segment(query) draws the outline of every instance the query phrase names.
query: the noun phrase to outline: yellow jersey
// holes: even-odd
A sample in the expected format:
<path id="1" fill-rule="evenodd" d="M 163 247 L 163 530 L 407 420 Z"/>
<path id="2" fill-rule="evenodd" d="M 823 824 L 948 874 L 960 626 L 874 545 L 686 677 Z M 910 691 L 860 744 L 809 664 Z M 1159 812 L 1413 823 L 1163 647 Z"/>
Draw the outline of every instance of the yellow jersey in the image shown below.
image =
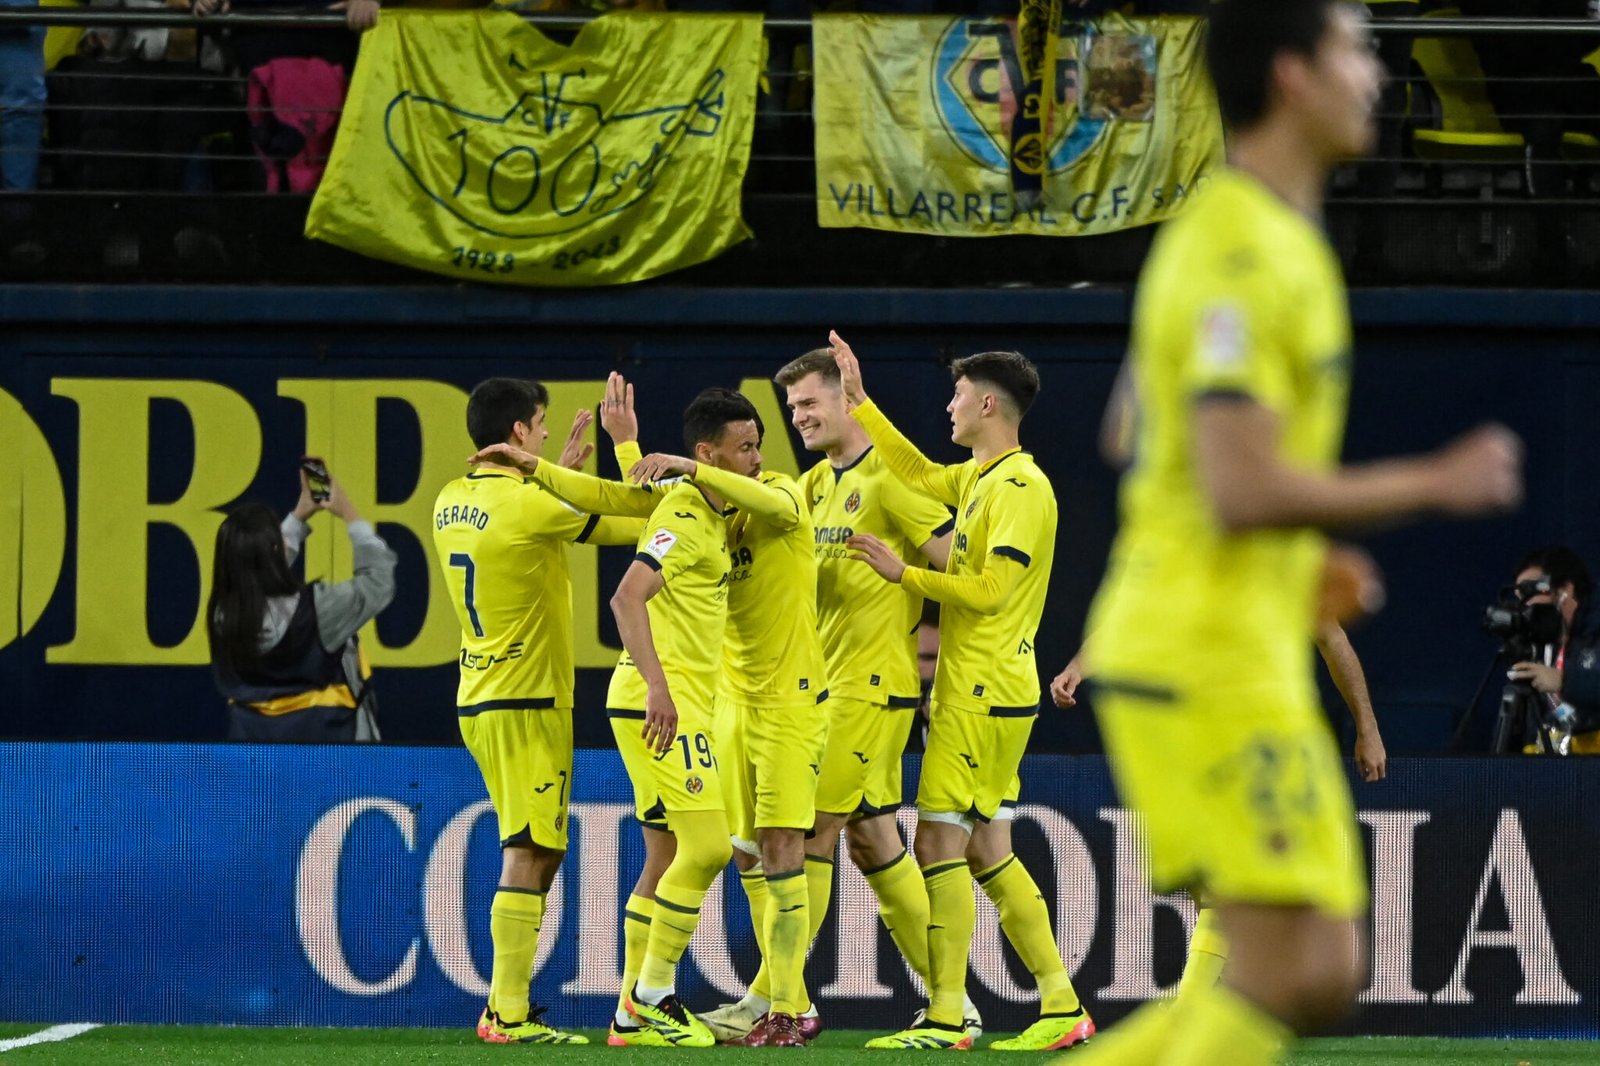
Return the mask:
<path id="1" fill-rule="evenodd" d="M 812 520 L 797 482 L 785 474 L 768 471 L 753 480 L 766 488 L 776 514 L 766 517 L 730 493 L 727 530 L 730 572 L 729 607 L 724 656 L 723 681 L 725 693 L 742 704 L 774 708 L 821 702 L 828 694 L 825 663 L 817 621 L 817 565 L 814 557 Z"/>
<path id="2" fill-rule="evenodd" d="M 954 523 L 946 506 L 911 489 L 891 473 L 876 448 L 871 447 L 847 466 L 838 469 L 825 459 L 803 475 L 800 488 L 812 514 L 817 575 L 817 612 L 831 695 L 894 707 L 916 707 L 921 693 L 916 656 L 916 632 L 924 599 L 901 585 L 886 584 L 869 566 L 852 559 L 845 542 L 856 533 L 877 536 L 913 568 L 927 563 L 919 550 L 923 544 L 952 530 Z"/>
<path id="3" fill-rule="evenodd" d="M 1030 456 L 1016 447 L 980 465 L 975 458 L 952 466 L 930 462 L 869 399 L 854 409 L 851 415 L 866 429 L 890 470 L 910 487 L 956 509 L 948 570 L 943 573 L 915 568 L 906 569 L 900 581 L 906 589 L 940 603 L 940 651 L 931 698 L 943 705 L 993 716 L 1035 715 L 1041 691 L 1033 645 L 1045 602 L 1054 554 L 1057 508 L 1052 486 Z"/>
<path id="4" fill-rule="evenodd" d="M 680 717 L 693 716 L 705 725 L 710 722 L 721 671 L 724 633 L 728 607 L 729 561 L 724 520 L 695 485 L 680 482 L 661 499 L 647 521 L 634 558 L 658 571 L 666 584 L 647 603 L 653 643 Z M 613 673 L 607 695 L 607 707 L 622 710 L 645 710 L 647 685 L 625 649 Z"/>
<path id="5" fill-rule="evenodd" d="M 442 574 L 462 631 L 458 708 L 462 714 L 494 709 L 572 707 L 574 678 L 571 591 L 565 544 L 593 539 L 603 518 L 577 510 L 539 485 L 509 473 L 481 471 L 448 482 L 436 499 L 433 539 Z"/>
<path id="6" fill-rule="evenodd" d="M 1197 472 L 1191 409 L 1207 396 L 1244 397 L 1278 416 L 1281 460 L 1305 470 L 1326 471 L 1337 464 L 1346 413 L 1351 335 L 1344 285 L 1335 254 L 1320 229 L 1245 173 L 1224 169 L 1195 203 L 1159 233 L 1140 280 L 1129 355 L 1139 410 L 1134 462 L 1120 489 L 1121 527 L 1089 623 L 1096 682 L 1154 696 L 1195 691 L 1271 691 L 1277 699 L 1315 699 L 1311 649 L 1325 541 L 1316 529 L 1294 528 L 1227 533 L 1219 525 Z"/>

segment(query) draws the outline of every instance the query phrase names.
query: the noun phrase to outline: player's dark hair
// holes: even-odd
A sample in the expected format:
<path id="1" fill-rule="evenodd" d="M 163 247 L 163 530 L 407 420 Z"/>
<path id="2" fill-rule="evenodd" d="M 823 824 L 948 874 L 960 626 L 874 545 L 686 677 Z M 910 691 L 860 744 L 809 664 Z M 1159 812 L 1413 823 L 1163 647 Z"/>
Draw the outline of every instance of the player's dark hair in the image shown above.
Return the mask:
<path id="1" fill-rule="evenodd" d="M 778 384 L 788 388 L 814 373 L 821 375 L 824 381 L 836 387 L 841 384 L 841 374 L 831 349 L 822 348 L 810 351 L 788 363 L 779 370 L 774 379 Z"/>
<path id="2" fill-rule="evenodd" d="M 246 503 L 231 511 L 219 528 L 215 544 L 211 590 L 205 613 L 212 662 L 237 676 L 257 665 L 262 657 L 259 641 L 269 598 L 297 593 L 303 586 L 291 573 L 277 513 L 261 503 Z"/>
<path id="3" fill-rule="evenodd" d="M 486 379 L 474 387 L 467 404 L 467 429 L 474 446 L 481 449 L 507 441 L 516 422 L 530 422 L 539 408 L 548 406 L 548 391 L 542 384 L 530 380 L 504 377 Z"/>
<path id="4" fill-rule="evenodd" d="M 1575 599 L 1580 603 L 1588 603 L 1594 586 L 1589 570 L 1580 557 L 1571 549 L 1562 545 L 1551 545 L 1529 552 L 1518 564 L 1513 573 L 1513 578 L 1525 570 L 1536 567 L 1550 577 L 1552 590 L 1568 584 L 1573 586 Z"/>
<path id="5" fill-rule="evenodd" d="M 951 365 L 952 380 L 958 382 L 964 378 L 999 391 L 1013 403 L 1018 420 L 1027 413 L 1040 389 L 1040 379 L 1035 365 L 1020 353 L 1013 351 L 996 351 L 976 354 L 955 360 Z"/>
<path id="6" fill-rule="evenodd" d="M 717 444 L 729 423 L 741 421 L 755 421 L 759 440 L 764 438 L 764 427 L 759 414 L 753 404 L 738 391 L 720 387 L 704 389 L 690 404 L 683 415 L 683 437 L 686 448 L 691 454 L 698 443 Z"/>
<path id="7" fill-rule="evenodd" d="M 1273 62 L 1283 52 L 1309 57 L 1315 54 L 1331 22 L 1331 13 L 1349 0 L 1228 0 L 1214 6 L 1210 19 L 1206 47 L 1207 68 L 1215 86 L 1222 118 L 1230 129 L 1249 129 L 1265 117 L 1271 100 Z"/>

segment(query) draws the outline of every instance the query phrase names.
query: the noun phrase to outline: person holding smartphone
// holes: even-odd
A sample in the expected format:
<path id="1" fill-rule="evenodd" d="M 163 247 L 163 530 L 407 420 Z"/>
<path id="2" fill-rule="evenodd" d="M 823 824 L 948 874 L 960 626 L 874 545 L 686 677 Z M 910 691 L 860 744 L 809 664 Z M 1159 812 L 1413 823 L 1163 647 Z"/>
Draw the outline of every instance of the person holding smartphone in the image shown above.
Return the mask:
<path id="1" fill-rule="evenodd" d="M 376 697 L 356 633 L 393 600 L 396 555 L 359 513 L 319 460 L 304 460 L 300 474 L 301 495 L 293 511 L 281 521 L 270 506 L 250 501 L 232 511 L 219 529 L 215 547 L 212 586 L 206 613 L 213 671 L 218 689 L 227 698 L 229 740 L 321 742 L 377 742 Z M 306 520 L 319 509 L 329 511 L 345 523 L 354 549 L 354 576 L 340 583 L 302 582 L 291 569 L 310 530 Z"/>

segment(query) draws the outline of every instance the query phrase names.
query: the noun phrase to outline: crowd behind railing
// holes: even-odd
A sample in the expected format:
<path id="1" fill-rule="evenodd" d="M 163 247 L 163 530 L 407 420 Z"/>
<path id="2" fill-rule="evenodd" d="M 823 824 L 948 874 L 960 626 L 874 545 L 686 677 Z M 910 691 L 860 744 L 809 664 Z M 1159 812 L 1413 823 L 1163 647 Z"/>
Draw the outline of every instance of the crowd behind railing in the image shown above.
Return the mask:
<path id="1" fill-rule="evenodd" d="M 48 17 L 73 0 L 0 0 L 0 258 L 15 271 L 49 255 L 36 230 L 34 193 L 217 194 L 313 192 L 332 145 L 362 32 L 382 18 L 379 0 L 294 4 L 276 0 L 92 0 L 84 16 L 104 14 L 104 24 L 47 26 L 23 19 Z M 1580 205 L 1600 198 L 1600 0 L 1455 0 L 1454 4 L 1369 0 L 1390 82 L 1381 104 L 1381 139 L 1374 157 L 1340 175 L 1334 194 L 1354 203 L 1462 204 L 1501 199 L 1542 206 Z M 512 0 L 490 5 L 548 18 L 618 10 L 757 11 L 767 16 L 772 46 L 746 197 L 811 199 L 810 61 L 805 20 L 817 11 L 1015 16 L 1017 0 L 858 0 L 851 2 L 716 0 Z M 1521 32 L 1502 23 L 1494 32 L 1422 34 L 1418 20 L 1530 18 L 1566 20 L 1560 32 Z M 1065 8 L 1090 17 L 1114 9 L 1134 14 L 1201 14 L 1208 0 L 1152 0 L 1126 5 L 1104 0 L 1065 0 Z M 404 6 L 480 8 L 483 0 L 414 0 Z M 1369 248 L 1386 223 L 1376 210 L 1356 225 L 1369 230 Z M 130 23 L 134 13 L 169 13 L 166 24 Z M 237 16 L 269 13 L 283 16 L 277 24 Z M 1558 239 L 1561 222 L 1540 221 Z"/>

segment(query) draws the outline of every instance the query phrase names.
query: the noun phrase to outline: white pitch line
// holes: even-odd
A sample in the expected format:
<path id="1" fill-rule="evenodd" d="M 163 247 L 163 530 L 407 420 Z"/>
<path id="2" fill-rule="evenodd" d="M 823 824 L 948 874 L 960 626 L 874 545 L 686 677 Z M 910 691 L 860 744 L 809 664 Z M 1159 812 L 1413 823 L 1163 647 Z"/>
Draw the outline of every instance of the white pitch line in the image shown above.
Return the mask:
<path id="1" fill-rule="evenodd" d="M 23 1037 L 0 1041 L 0 1053 L 37 1044 L 67 1040 L 99 1027 L 101 1023 L 73 1023 L 53 1026 L 38 1032 Z"/>

